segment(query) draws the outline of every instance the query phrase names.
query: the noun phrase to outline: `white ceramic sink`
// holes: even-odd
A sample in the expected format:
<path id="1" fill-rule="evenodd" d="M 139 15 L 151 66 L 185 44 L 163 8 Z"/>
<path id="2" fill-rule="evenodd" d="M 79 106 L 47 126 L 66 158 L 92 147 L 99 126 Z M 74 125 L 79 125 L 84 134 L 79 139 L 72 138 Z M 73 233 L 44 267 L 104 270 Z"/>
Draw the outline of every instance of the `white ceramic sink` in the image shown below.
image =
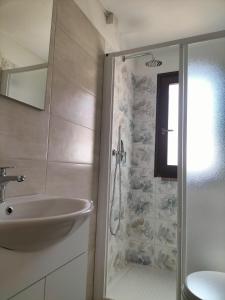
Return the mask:
<path id="1" fill-rule="evenodd" d="M 92 202 L 88 200 L 78 199 L 72 199 L 60 197 L 55 197 L 40 195 L 41 196 L 11 198 L 0 205 L 0 247 L 21 251 L 32 251 L 41 249 L 49 246 L 60 240 L 70 233 L 78 228 L 91 212 L 93 208 Z"/>

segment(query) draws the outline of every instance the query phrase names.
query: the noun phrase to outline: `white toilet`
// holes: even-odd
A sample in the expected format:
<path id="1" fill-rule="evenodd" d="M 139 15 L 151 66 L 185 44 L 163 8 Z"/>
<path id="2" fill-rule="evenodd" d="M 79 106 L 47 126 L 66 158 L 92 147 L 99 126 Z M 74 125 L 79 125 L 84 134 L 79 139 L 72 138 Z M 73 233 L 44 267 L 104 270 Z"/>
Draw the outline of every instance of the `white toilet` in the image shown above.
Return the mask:
<path id="1" fill-rule="evenodd" d="M 196 272 L 189 275 L 186 278 L 183 290 L 183 299 L 186 300 L 225 300 L 225 273 L 220 272 L 208 271 L 199 271 L 201 272 Z"/>

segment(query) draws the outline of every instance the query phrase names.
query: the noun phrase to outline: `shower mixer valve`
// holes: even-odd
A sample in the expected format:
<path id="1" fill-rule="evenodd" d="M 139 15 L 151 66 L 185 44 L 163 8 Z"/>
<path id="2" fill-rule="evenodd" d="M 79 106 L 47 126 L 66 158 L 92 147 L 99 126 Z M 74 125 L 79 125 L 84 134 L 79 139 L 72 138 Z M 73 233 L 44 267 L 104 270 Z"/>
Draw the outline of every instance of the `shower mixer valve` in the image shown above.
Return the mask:
<path id="1" fill-rule="evenodd" d="M 126 163 L 126 152 L 125 152 L 123 148 L 123 150 L 119 150 L 113 149 L 112 151 L 112 155 L 117 157 L 115 158 L 121 161 L 120 162 Z"/>

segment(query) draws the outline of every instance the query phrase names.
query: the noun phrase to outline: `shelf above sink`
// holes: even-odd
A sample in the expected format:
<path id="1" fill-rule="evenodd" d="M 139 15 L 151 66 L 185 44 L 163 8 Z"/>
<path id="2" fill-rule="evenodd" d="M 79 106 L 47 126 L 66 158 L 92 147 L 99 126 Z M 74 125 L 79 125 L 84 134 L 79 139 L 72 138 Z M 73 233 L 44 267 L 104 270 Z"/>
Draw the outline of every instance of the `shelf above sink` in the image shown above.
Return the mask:
<path id="1" fill-rule="evenodd" d="M 36 251 L 47 247 L 59 241 L 69 234 L 77 229 L 93 210 L 93 206 L 92 201 L 82 199 L 78 199 L 63 197 L 54 197 L 47 195 L 39 195 L 35 196 L 29 196 L 13 198 L 6 200 L 4 203 L 0 204 L 0 247 L 12 250 L 23 251 Z"/>

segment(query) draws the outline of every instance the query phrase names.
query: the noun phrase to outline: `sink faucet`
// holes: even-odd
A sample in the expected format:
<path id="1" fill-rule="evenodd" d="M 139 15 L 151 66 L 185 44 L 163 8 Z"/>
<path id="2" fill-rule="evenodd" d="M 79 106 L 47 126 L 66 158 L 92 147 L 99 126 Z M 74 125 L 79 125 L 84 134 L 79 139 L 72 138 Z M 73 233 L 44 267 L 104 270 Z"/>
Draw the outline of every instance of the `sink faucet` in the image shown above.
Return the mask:
<path id="1" fill-rule="evenodd" d="M 7 183 L 12 181 L 23 182 L 25 180 L 25 176 L 21 175 L 22 176 L 7 176 L 6 171 L 9 168 L 15 168 L 13 167 L 0 167 L 0 203 L 3 203 L 5 200 L 5 192 Z"/>

